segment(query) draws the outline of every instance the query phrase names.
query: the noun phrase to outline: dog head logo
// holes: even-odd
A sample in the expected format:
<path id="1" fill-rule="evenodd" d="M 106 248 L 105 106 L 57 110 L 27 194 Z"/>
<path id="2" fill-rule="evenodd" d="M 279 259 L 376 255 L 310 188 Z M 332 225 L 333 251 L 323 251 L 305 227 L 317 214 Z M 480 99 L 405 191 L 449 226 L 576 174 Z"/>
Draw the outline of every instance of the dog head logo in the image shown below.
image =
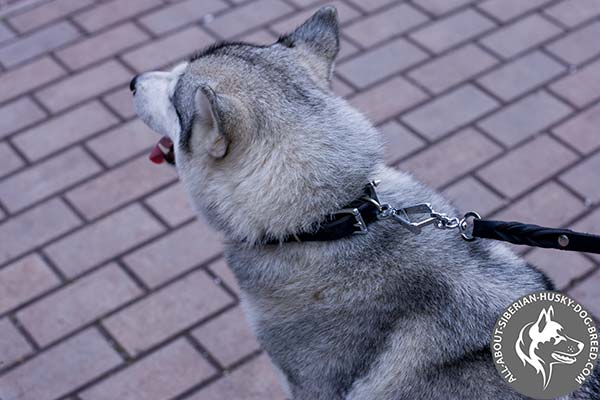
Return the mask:
<path id="1" fill-rule="evenodd" d="M 535 369 L 537 373 L 542 375 L 544 391 L 546 389 L 551 380 L 553 368 L 558 364 L 572 364 L 576 362 L 576 358 L 582 351 L 585 345 L 580 341 L 575 339 L 567 335 L 564 328 L 558 321 L 554 320 L 554 308 L 551 306 L 541 311 L 536 321 L 533 321 L 525 325 L 521 330 L 515 346 L 516 353 L 524 365 L 529 365 Z"/>

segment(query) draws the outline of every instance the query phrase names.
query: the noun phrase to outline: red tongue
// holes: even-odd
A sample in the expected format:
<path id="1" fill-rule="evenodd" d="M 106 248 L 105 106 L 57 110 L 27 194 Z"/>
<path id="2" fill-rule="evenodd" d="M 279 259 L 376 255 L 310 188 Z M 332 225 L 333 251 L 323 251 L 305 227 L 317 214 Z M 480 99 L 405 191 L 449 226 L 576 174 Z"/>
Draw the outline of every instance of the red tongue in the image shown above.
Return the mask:
<path id="1" fill-rule="evenodd" d="M 166 137 L 162 137 L 158 143 L 154 147 L 149 157 L 151 161 L 157 164 L 162 164 L 165 160 L 165 155 L 168 154 L 173 144 L 170 138 Z"/>

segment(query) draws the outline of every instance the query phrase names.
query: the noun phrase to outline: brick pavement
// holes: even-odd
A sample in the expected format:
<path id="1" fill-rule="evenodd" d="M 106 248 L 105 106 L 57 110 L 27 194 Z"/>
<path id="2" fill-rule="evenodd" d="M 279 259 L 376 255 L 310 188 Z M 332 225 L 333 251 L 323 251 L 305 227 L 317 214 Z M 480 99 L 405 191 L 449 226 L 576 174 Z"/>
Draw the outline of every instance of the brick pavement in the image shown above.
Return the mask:
<path id="1" fill-rule="evenodd" d="M 189 399 L 283 399 L 275 375 L 247 325 L 239 306 L 239 288 L 222 258 L 221 239 L 202 222 L 195 220 L 172 170 L 149 163 L 145 158 L 156 137 L 134 116 L 126 83 L 135 72 L 171 65 L 202 46 L 219 39 L 240 39 L 267 43 L 305 18 L 320 4 L 319 0 L 0 0 L 0 398 L 4 400 Z M 443 191 L 463 210 L 476 209 L 487 215 L 600 232 L 600 41 L 600 6 L 598 1 L 564 0 L 336 0 L 343 28 L 334 89 L 367 114 L 381 129 L 388 143 L 386 162 L 406 170 Z M 547 250 L 517 249 L 547 272 L 558 284 L 600 316 L 600 257 Z"/>

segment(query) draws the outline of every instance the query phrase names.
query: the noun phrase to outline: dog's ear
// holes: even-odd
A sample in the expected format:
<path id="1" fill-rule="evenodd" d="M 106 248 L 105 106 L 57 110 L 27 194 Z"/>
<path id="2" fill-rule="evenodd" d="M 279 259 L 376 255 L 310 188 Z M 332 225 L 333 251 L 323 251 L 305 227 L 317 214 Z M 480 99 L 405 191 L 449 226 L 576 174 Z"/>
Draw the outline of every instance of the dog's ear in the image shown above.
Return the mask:
<path id="1" fill-rule="evenodd" d="M 554 313 L 553 307 L 551 305 L 547 310 L 543 308 L 536 322 L 536 325 L 539 332 L 541 333 L 549 322 L 550 322 L 552 317 Z"/>
<path id="2" fill-rule="evenodd" d="M 230 121 L 236 110 L 236 101 L 228 96 L 221 95 L 217 95 L 213 89 L 207 85 L 202 85 L 197 89 L 195 97 L 196 113 L 194 121 L 195 124 L 200 124 L 202 133 L 200 140 L 203 146 L 213 158 L 221 158 L 226 155 L 231 139 L 231 133 L 227 131 L 231 124 Z"/>

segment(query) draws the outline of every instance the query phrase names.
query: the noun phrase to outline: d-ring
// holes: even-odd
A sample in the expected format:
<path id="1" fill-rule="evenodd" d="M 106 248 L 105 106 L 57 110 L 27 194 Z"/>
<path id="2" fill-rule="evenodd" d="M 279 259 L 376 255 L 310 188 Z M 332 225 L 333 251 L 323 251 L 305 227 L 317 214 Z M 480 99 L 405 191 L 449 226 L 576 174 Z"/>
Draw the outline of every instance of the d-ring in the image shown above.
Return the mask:
<path id="1" fill-rule="evenodd" d="M 459 223 L 459 229 L 461 233 L 461 237 L 465 240 L 471 242 L 477 238 L 472 235 L 472 224 L 468 223 L 469 218 L 477 219 L 481 219 L 480 215 L 477 212 L 471 211 L 465 214 Z M 470 226 L 471 228 L 468 232 Z"/>

